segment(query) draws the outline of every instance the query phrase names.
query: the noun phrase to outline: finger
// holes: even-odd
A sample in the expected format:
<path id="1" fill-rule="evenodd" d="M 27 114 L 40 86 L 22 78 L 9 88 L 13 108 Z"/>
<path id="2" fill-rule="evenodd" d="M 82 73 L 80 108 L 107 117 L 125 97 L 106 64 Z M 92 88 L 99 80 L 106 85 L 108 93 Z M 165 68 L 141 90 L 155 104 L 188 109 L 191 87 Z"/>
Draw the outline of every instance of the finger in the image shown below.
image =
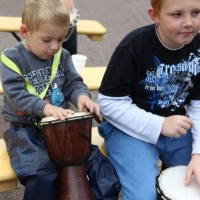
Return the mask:
<path id="1" fill-rule="evenodd" d="M 93 113 L 94 111 L 93 105 L 91 103 L 88 107 L 90 113 Z"/>
<path id="2" fill-rule="evenodd" d="M 84 109 L 85 107 L 87 111 L 91 113 L 93 112 L 93 104 L 90 102 L 86 101 L 85 104 Z"/>
<path id="3" fill-rule="evenodd" d="M 169 137 L 175 138 L 179 138 L 180 136 L 181 135 L 177 132 L 174 133 L 170 136 Z"/>
<path id="4" fill-rule="evenodd" d="M 180 128 L 179 130 L 179 134 L 184 135 L 187 133 L 187 130 L 183 128 Z"/>
<path id="5" fill-rule="evenodd" d="M 67 115 L 70 114 L 74 114 L 74 111 L 73 110 L 65 109 L 65 111 Z"/>
<path id="6" fill-rule="evenodd" d="M 189 123 L 184 122 L 182 125 L 182 129 L 183 127 L 186 131 L 190 129 L 191 127 Z"/>
<path id="7" fill-rule="evenodd" d="M 190 128 L 193 127 L 194 124 L 193 124 L 192 120 L 187 117 L 184 117 L 184 122 L 188 124 L 190 127 Z"/>
<path id="8" fill-rule="evenodd" d="M 69 117 L 69 113 L 67 113 L 72 111 L 68 110 L 66 112 L 66 110 L 61 108 L 61 109 L 57 111 L 57 116 L 60 120 L 64 121 L 65 119 Z"/>
<path id="9" fill-rule="evenodd" d="M 78 104 L 78 106 L 77 104 L 79 112 L 82 112 L 83 111 L 83 107 L 82 104 Z"/>
<path id="10" fill-rule="evenodd" d="M 188 167 L 187 169 L 185 179 L 185 184 L 187 184 L 187 186 L 190 182 L 192 175 L 192 169 L 191 171 Z"/>
<path id="11" fill-rule="evenodd" d="M 60 120 L 63 121 L 67 118 L 67 115 L 65 115 L 62 113 L 58 113 L 57 115 Z"/>

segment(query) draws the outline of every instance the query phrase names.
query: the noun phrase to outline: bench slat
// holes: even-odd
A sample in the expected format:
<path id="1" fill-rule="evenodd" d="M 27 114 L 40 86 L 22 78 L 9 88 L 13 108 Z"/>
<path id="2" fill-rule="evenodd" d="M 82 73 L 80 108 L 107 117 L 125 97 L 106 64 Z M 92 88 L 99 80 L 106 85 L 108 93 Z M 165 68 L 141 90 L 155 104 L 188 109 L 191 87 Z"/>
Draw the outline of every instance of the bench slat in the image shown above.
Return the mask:
<path id="1" fill-rule="evenodd" d="M 1 139 L 0 142 L 0 192 L 16 189 L 17 187 L 17 183 L 18 179 L 15 173 L 10 164 L 9 156 L 8 156 L 5 143 L 3 139 Z"/>
<path id="2" fill-rule="evenodd" d="M 101 24 L 97 21 L 93 20 L 82 20 L 80 19 L 77 23 L 77 33 L 87 35 L 91 40 L 96 41 L 100 41 L 103 39 L 103 35 L 107 33 L 107 29 Z M 12 33 L 19 32 L 20 27 L 21 23 L 21 17 L 12 17 L 0 16 L 0 32 L 8 32 Z"/>

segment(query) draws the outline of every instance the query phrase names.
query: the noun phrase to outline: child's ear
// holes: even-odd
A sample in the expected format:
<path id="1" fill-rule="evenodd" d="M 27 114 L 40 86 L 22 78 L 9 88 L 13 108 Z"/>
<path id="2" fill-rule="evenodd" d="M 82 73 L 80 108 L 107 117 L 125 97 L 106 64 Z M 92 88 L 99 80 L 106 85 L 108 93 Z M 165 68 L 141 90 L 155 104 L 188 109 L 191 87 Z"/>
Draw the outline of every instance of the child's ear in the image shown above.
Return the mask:
<path id="1" fill-rule="evenodd" d="M 151 6 L 148 10 L 148 13 L 151 19 L 157 24 L 159 21 L 158 15 L 157 15 L 155 11 Z"/>
<path id="2" fill-rule="evenodd" d="M 22 24 L 20 28 L 20 35 L 21 35 L 23 39 L 27 39 L 29 30 L 28 29 L 26 25 Z"/>

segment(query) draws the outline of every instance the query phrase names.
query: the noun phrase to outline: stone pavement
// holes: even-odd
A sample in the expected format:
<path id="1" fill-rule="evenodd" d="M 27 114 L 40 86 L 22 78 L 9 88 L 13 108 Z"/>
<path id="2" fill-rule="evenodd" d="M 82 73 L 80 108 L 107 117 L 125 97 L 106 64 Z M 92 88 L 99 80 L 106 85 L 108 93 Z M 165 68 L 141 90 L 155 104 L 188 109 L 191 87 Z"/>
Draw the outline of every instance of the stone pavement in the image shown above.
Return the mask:
<path id="1" fill-rule="evenodd" d="M 79 10 L 81 19 L 86 19 L 97 20 L 107 28 L 107 34 L 104 36 L 103 41 L 98 42 L 94 42 L 90 40 L 87 36 L 83 35 L 78 35 L 78 53 L 86 55 L 88 58 L 86 65 L 89 66 L 106 66 L 115 48 L 124 36 L 132 30 L 141 26 L 146 25 L 152 23 L 152 22 L 148 16 L 147 11 L 150 4 L 150 0 L 125 0 L 127 1 L 115 0 L 74 0 L 75 3 L 75 7 Z M 0 0 L 0 16 L 21 16 L 21 13 L 25 0 Z M 8 192 L 0 193 L 0 200 L 22 200 L 23 196 L 24 188 L 18 183 L 18 189 Z M 12 35 L 8 33 L 4 33 L 0 32 L 0 52 L 16 43 L 15 39 Z M 1 115 L 0 118 L 0 138 L 2 138 L 2 134 L 4 130 L 8 127 L 8 123 L 5 123 Z M 93 99 L 96 100 L 97 92 L 92 92 Z M 0 95 L 0 110 L 2 105 L 3 99 Z"/>

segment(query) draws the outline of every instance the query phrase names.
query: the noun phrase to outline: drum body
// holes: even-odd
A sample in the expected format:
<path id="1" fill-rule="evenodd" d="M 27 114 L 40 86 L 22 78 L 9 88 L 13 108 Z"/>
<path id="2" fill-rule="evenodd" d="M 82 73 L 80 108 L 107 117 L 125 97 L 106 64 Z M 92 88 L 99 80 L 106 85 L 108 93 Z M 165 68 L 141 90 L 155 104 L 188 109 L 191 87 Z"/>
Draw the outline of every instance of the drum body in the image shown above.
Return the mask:
<path id="1" fill-rule="evenodd" d="M 70 199 L 93 200 L 93 195 L 91 191 L 85 168 L 85 164 L 90 154 L 91 148 L 91 138 L 92 120 L 92 116 L 88 113 L 76 113 L 64 121 L 57 120 L 53 117 L 46 117 L 42 119 L 40 124 L 43 128 L 43 131 L 45 138 L 46 145 L 49 152 L 50 158 L 57 167 L 58 167 L 60 183 L 60 200 Z"/>
<path id="2" fill-rule="evenodd" d="M 158 176 L 156 185 L 157 189 L 157 192 L 159 200 L 195 200 L 200 199 L 200 190 L 197 183 L 196 178 L 195 176 L 192 176 L 191 183 L 188 185 L 185 184 L 185 178 L 187 167 L 188 166 L 176 166 L 174 167 L 170 167 L 165 170 Z"/>
<path id="3" fill-rule="evenodd" d="M 70 37 L 75 29 L 75 27 L 77 23 L 80 18 L 80 15 L 78 9 L 75 9 L 75 7 L 73 13 L 70 13 L 70 23 L 67 35 L 64 40 L 65 43 Z"/>

